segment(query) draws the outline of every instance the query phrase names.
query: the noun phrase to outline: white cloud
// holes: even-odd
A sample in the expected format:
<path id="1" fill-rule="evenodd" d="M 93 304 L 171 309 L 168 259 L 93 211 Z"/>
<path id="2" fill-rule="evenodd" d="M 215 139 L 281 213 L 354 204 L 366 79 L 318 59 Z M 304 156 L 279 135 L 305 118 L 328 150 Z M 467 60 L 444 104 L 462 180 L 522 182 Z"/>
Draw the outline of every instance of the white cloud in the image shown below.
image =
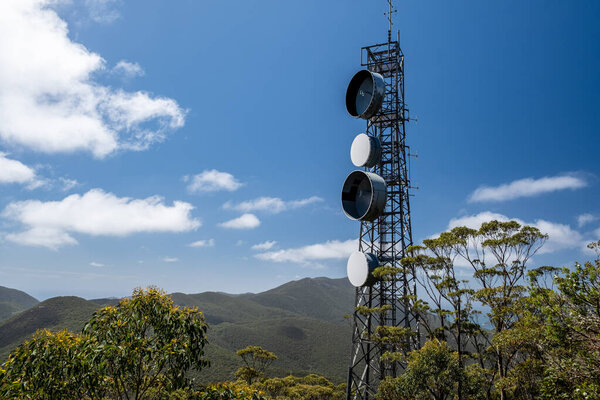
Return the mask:
<path id="1" fill-rule="evenodd" d="M 66 232 L 60 229 L 43 227 L 33 227 L 25 231 L 17 233 L 6 234 L 5 239 L 18 244 L 28 246 L 36 246 L 45 247 L 54 250 L 67 245 L 76 245 L 78 242 Z"/>
<path id="2" fill-rule="evenodd" d="M 191 247 L 214 247 L 215 243 L 215 240 L 213 239 L 209 239 L 207 240 L 199 240 L 189 244 L 188 246 Z"/>
<path id="3" fill-rule="evenodd" d="M 163 258 L 163 261 L 169 263 L 179 262 L 178 261 L 180 260 L 176 257 L 167 257 Z"/>
<path id="4" fill-rule="evenodd" d="M 187 189 L 190 193 L 207 192 L 212 192 L 224 190 L 229 191 L 235 191 L 244 185 L 241 183 L 231 174 L 213 169 L 214 170 L 206 170 L 199 174 L 191 176 L 184 176 L 184 182 L 189 182 Z"/>
<path id="5" fill-rule="evenodd" d="M 567 249 L 579 248 L 585 240 L 580 233 L 574 230 L 567 225 L 539 219 L 534 222 L 526 222 L 517 218 L 510 218 L 501 214 L 486 211 L 478 214 L 451 219 L 448 225 L 449 230 L 458 226 L 465 226 L 475 229 L 479 229 L 482 223 L 497 220 L 503 222 L 513 220 L 522 225 L 528 225 L 538 228 L 544 234 L 548 234 L 549 238 L 539 252 L 541 254 L 546 253 L 550 253 Z"/>
<path id="6" fill-rule="evenodd" d="M 235 229 L 253 229 L 259 226 L 261 222 L 254 214 L 244 214 L 237 218 L 219 224 L 219 226 L 226 228 Z"/>
<path id="7" fill-rule="evenodd" d="M 578 225 L 580 228 L 589 223 L 594 222 L 600 219 L 600 216 L 595 215 L 588 213 L 584 213 L 586 214 L 579 215 L 577 218 Z"/>
<path id="8" fill-rule="evenodd" d="M 587 186 L 587 182 L 579 177 L 564 175 L 563 176 L 545 177 L 538 179 L 528 178 L 517 180 L 507 184 L 503 184 L 495 187 L 481 186 L 472 193 L 469 199 L 470 202 L 501 201 L 510 200 L 522 197 L 530 197 L 551 192 L 568 189 L 574 190 Z"/>
<path id="9" fill-rule="evenodd" d="M 242 202 L 237 204 L 233 204 L 230 202 L 226 202 L 223 206 L 224 209 L 231 209 L 243 212 L 263 211 L 273 213 L 279 213 L 287 210 L 294 209 L 318 202 L 323 202 L 322 198 L 315 196 L 304 199 L 289 201 L 283 201 L 282 199 L 273 197 L 262 197 L 252 200 Z"/>
<path id="10" fill-rule="evenodd" d="M 95 262 L 90 262 L 90 266 L 95 267 L 104 267 L 105 265 L 101 263 Z"/>
<path id="11" fill-rule="evenodd" d="M 100 159 L 120 149 L 142 150 L 154 143 L 163 140 L 166 132 L 183 126 L 185 113 L 173 99 L 154 97 L 143 91 L 131 93 L 105 86 L 94 80 L 98 73 L 105 70 L 105 62 L 102 57 L 69 38 L 67 24 L 48 6 L 54 3 L 50 0 L 2 0 L 0 4 L 0 139 L 6 143 L 28 147 L 34 150 L 48 153 L 86 151 Z M 108 3 L 96 0 L 97 4 Z"/>
<path id="12" fill-rule="evenodd" d="M 107 193 L 99 189 L 93 189 L 82 195 L 76 194 L 70 195 L 60 201 L 43 202 L 38 200 L 22 201 L 8 204 L 2 213 L 2 217 L 21 223 L 25 227 L 25 231 L 6 235 L 6 239 L 20 244 L 46 247 L 54 249 L 64 245 L 72 245 L 78 242 L 69 234 L 80 233 L 95 236 L 127 236 L 135 233 L 148 232 L 180 232 L 194 230 L 200 226 L 200 221 L 191 217 L 191 211 L 194 207 L 188 203 L 176 201 L 170 206 L 164 204 L 161 197 L 155 196 L 143 199 L 120 198 L 111 193 Z"/>
<path id="13" fill-rule="evenodd" d="M 36 174 L 35 170 L 16 160 L 7 158 L 5 153 L 0 153 L 0 184 L 5 183 L 33 184 L 36 180 Z"/>
<path id="14" fill-rule="evenodd" d="M 265 241 L 265 242 L 258 244 L 252 246 L 251 249 L 255 250 L 264 251 L 271 249 L 276 243 L 277 245 L 277 241 Z"/>
<path id="15" fill-rule="evenodd" d="M 120 75 L 126 78 L 132 78 L 138 76 L 143 76 L 145 73 L 142 67 L 137 63 L 132 63 L 125 60 L 120 60 L 115 66 L 112 70 L 113 73 Z"/>
<path id="16" fill-rule="evenodd" d="M 80 184 L 77 180 L 60 177 L 58 181 L 59 181 L 62 190 L 66 192 L 70 190 L 76 186 Z"/>
<path id="17" fill-rule="evenodd" d="M 85 0 L 85 4 L 88 9 L 89 15 L 92 20 L 98 23 L 109 23 L 113 22 L 120 17 L 120 13 L 114 8 L 121 0 Z"/>
<path id="18" fill-rule="evenodd" d="M 350 240 L 344 241 L 335 240 L 304 246 L 305 247 L 294 248 L 256 254 L 255 257 L 262 260 L 277 262 L 292 262 L 305 264 L 321 260 L 344 259 L 348 258 L 350 254 L 358 249 L 358 242 L 355 238 Z"/>

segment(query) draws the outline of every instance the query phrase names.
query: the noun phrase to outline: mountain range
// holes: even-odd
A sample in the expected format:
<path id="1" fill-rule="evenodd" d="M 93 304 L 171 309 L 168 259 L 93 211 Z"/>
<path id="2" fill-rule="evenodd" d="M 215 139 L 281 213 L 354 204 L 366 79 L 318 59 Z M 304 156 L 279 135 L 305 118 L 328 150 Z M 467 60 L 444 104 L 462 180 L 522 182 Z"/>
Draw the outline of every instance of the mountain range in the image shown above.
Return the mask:
<path id="1" fill-rule="evenodd" d="M 336 382 L 343 382 L 346 376 L 351 346 L 351 327 L 344 315 L 353 313 L 354 291 L 347 279 L 305 278 L 256 294 L 250 293 L 235 295 L 217 292 L 206 292 L 194 294 L 174 293 L 170 294 L 174 302 L 181 306 L 194 306 L 203 312 L 209 325 L 208 336 L 209 343 L 205 348 L 207 357 L 211 362 L 211 367 L 200 371 L 199 380 L 206 383 L 233 379 L 233 374 L 242 364 L 235 351 L 249 345 L 257 345 L 275 353 L 278 357 L 267 372 L 274 376 L 317 374 L 323 375 Z M 101 307 L 116 304 L 118 299 L 86 299 L 70 296 L 51 298 L 41 302 L 21 291 L 0 287 L 0 361 L 5 361 L 9 353 L 38 329 L 80 331 L 95 311 Z"/>

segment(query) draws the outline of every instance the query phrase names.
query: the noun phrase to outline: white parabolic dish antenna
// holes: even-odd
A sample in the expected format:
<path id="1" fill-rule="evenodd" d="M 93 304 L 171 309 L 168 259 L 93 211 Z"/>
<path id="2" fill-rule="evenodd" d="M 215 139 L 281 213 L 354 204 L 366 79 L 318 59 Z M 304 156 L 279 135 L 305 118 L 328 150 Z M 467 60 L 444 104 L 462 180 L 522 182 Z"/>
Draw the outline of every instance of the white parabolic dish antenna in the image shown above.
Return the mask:
<path id="1" fill-rule="evenodd" d="M 374 166 L 378 163 L 381 156 L 381 146 L 379 140 L 376 138 L 362 133 L 357 135 L 352 144 L 351 149 L 351 160 L 354 165 L 358 167 L 365 167 L 370 168 Z"/>
<path id="2" fill-rule="evenodd" d="M 354 287 L 359 287 L 374 284 L 375 279 L 372 275 L 373 270 L 380 266 L 376 256 L 371 253 L 355 252 L 350 255 L 347 264 L 347 275 L 350 282 Z"/>

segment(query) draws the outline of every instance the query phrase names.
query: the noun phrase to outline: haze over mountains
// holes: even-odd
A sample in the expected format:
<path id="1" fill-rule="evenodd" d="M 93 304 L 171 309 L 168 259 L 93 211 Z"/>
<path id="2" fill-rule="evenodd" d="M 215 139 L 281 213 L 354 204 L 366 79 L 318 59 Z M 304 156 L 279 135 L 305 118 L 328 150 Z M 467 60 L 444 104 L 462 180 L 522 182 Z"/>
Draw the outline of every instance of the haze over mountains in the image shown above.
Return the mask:
<path id="1" fill-rule="evenodd" d="M 205 349 L 212 367 L 201 371 L 201 381 L 208 382 L 232 379 L 234 371 L 242 365 L 235 351 L 248 345 L 258 345 L 277 354 L 278 358 L 270 369 L 269 374 L 277 375 L 317 373 L 339 382 L 344 381 L 349 358 L 351 331 L 350 322 L 343 317 L 353 311 L 354 292 L 347 279 L 307 278 L 296 281 L 292 281 L 273 289 L 257 294 L 250 293 L 238 295 L 214 292 L 207 292 L 195 294 L 174 293 L 170 295 L 177 305 L 197 307 L 203 312 L 210 327 L 208 333 L 209 343 Z M 4 361 L 10 352 L 38 329 L 81 331 L 85 323 L 99 307 L 118 303 L 118 299 L 97 299 L 87 300 L 74 296 L 56 297 L 40 302 L 21 291 L 0 287 L 0 342 L 0 361 Z"/>

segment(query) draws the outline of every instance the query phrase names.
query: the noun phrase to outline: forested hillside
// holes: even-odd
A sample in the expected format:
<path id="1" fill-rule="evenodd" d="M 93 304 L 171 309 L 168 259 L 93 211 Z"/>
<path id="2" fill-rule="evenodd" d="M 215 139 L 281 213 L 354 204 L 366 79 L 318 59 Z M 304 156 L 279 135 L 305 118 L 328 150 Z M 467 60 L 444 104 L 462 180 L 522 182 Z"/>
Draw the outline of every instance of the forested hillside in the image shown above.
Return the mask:
<path id="1" fill-rule="evenodd" d="M 213 382 L 231 379 L 241 362 L 235 351 L 248 345 L 258 345 L 273 351 L 279 355 L 279 360 L 272 368 L 275 375 L 318 373 L 340 383 L 345 377 L 349 353 L 350 326 L 343 316 L 352 312 L 354 293 L 346 279 L 304 278 L 258 294 L 229 295 L 224 293 L 210 292 L 194 294 L 174 293 L 170 295 L 176 305 L 187 307 L 196 307 L 204 313 L 208 326 L 208 344 L 205 349 L 213 366 L 204 369 L 199 377 L 202 381 Z M 84 325 L 98 308 L 118 303 L 117 299 L 99 299 L 87 300 L 76 297 L 57 297 L 46 300 L 0 324 L 0 357 L 4 362 L 8 354 L 38 329 L 81 331 Z"/>
<path id="2" fill-rule="evenodd" d="M 0 321 L 7 319 L 19 312 L 23 310 L 31 307 L 38 303 L 38 300 L 24 292 L 17 290 L 0 286 Z"/>

